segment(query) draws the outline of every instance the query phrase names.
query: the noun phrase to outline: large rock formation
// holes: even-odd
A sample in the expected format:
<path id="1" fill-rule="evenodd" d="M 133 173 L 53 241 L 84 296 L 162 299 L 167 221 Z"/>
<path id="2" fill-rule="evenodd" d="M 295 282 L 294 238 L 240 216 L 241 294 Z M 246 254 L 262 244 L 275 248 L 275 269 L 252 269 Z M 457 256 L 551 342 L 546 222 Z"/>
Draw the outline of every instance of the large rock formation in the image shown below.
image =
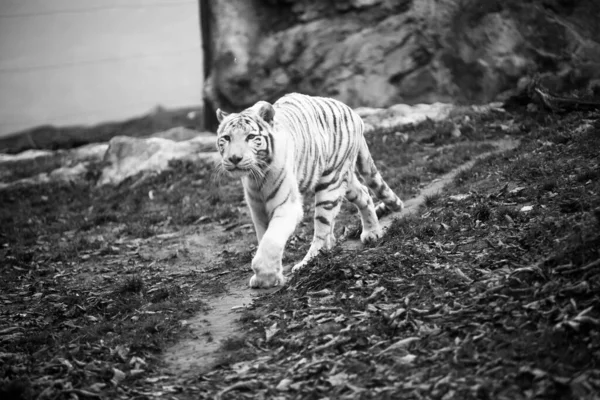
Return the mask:
<path id="1" fill-rule="evenodd" d="M 512 0 L 210 0 L 210 23 L 212 64 L 205 88 L 207 100 L 214 106 L 237 111 L 260 99 L 273 100 L 288 92 L 294 91 L 337 98 L 352 106 L 383 107 L 398 103 L 436 102 L 483 103 L 493 100 L 508 89 L 513 88 L 521 77 L 537 73 L 547 77 L 555 90 L 600 81 L 600 1 L 535 0 L 530 2 Z"/>

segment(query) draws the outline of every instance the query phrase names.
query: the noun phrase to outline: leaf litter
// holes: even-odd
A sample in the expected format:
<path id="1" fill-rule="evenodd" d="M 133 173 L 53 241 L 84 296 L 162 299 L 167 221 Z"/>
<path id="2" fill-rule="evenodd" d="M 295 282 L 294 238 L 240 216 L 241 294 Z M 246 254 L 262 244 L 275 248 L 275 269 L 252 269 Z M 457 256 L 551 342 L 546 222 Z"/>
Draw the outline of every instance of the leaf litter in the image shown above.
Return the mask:
<path id="1" fill-rule="evenodd" d="M 2 322 L 0 326 L 0 353 L 1 391 L 16 398 L 343 398 L 592 398 L 600 389 L 598 275 L 600 207 L 598 200 L 598 115 L 590 112 L 562 115 L 494 113 L 453 122 L 450 132 L 429 121 L 414 127 L 428 135 L 398 135 L 390 131 L 377 132 L 367 139 L 383 174 L 404 200 L 414 196 L 430 181 L 493 147 L 484 141 L 511 136 L 522 141 L 520 148 L 476 162 L 474 167 L 461 171 L 445 191 L 427 199 L 419 213 L 394 222 L 381 240 L 366 249 L 348 250 L 338 247 L 321 255 L 279 291 L 261 297 L 239 314 L 240 330 L 222 344 L 221 359 L 213 370 L 179 377 L 161 367 L 161 355 L 170 343 L 199 332 L 190 330 L 187 322 L 193 315 L 209 311 L 202 300 L 226 291 L 229 284 L 246 278 L 253 248 L 246 239 L 251 230 L 238 184 L 198 185 L 210 181 L 210 166 L 174 163 L 168 171 L 148 178 L 134 178 L 119 187 L 97 190 L 91 187 L 47 186 L 16 189 L 3 196 L 1 240 L 3 244 Z M 309 247 L 312 221 L 309 205 L 305 219 L 288 245 L 285 263 L 298 259 Z M 340 235 L 358 219 L 351 206 L 344 204 L 340 220 Z M 215 230 L 225 233 L 203 247 L 200 238 Z M 469 135 L 452 135 L 453 129 L 467 123 Z M 205 248 L 219 249 L 216 255 Z"/>
<path id="2" fill-rule="evenodd" d="M 377 244 L 362 250 L 346 250 L 339 246 L 322 254 L 304 270 L 294 276 L 284 289 L 259 299 L 243 319 L 247 346 L 262 361 L 246 365 L 243 377 L 232 378 L 223 399 L 246 398 L 415 398 L 464 399 L 595 398 L 600 391 L 600 183 L 594 171 L 600 170 L 600 121 L 597 113 L 561 115 L 521 115 L 522 124 L 534 127 L 519 135 L 522 143 L 517 149 L 477 161 L 418 214 L 395 221 Z M 198 377 L 196 384 L 208 395 L 217 389 L 230 368 L 226 363 L 207 377 Z M 235 385 L 238 380 L 262 382 L 249 388 Z"/>

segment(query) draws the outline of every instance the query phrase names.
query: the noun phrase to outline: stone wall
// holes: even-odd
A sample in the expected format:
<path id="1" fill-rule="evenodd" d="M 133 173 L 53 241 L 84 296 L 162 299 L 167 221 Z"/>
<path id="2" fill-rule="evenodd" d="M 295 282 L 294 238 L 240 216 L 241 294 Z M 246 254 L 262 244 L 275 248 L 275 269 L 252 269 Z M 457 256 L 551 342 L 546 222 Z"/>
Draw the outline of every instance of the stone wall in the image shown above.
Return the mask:
<path id="1" fill-rule="evenodd" d="M 521 77 L 534 74 L 546 76 L 555 90 L 587 85 L 600 80 L 600 1 L 536 0 L 528 2 L 512 0 L 215 0 L 210 2 L 212 64 L 204 93 L 213 106 L 233 111 L 246 107 L 261 99 L 273 101 L 285 93 L 294 91 L 337 98 L 352 106 L 383 107 L 398 103 L 414 103 L 439 101 L 461 103 L 485 103 L 493 100 L 515 86 Z"/>

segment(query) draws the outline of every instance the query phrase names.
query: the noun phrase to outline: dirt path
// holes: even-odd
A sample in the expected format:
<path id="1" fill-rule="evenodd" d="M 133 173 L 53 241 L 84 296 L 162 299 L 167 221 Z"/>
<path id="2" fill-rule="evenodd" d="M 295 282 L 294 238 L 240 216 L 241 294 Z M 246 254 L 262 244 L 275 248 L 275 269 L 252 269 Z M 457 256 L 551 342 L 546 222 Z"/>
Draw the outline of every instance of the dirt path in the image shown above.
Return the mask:
<path id="1" fill-rule="evenodd" d="M 169 372 L 179 377 L 201 374 L 211 370 L 218 360 L 219 349 L 222 345 L 222 340 L 230 337 L 236 333 L 236 321 L 238 317 L 238 311 L 250 305 L 255 297 L 272 292 L 278 289 L 264 290 L 251 289 L 246 285 L 252 269 L 249 264 L 241 265 L 239 270 L 244 272 L 229 282 L 224 293 L 216 295 L 207 295 L 205 291 L 199 292 L 194 296 L 208 303 L 208 311 L 196 315 L 187 321 L 187 325 L 190 329 L 191 335 L 172 346 L 164 353 L 164 360 L 168 367 Z M 255 239 L 253 232 L 242 239 L 232 241 L 228 239 L 227 233 L 217 225 L 210 225 L 199 232 L 185 238 L 186 245 L 192 255 L 197 254 L 199 261 L 195 268 L 204 269 L 214 268 L 223 250 L 234 251 L 243 248 L 249 248 Z"/>
<path id="2" fill-rule="evenodd" d="M 419 207 L 425 200 L 425 198 L 441 191 L 460 171 L 469 169 L 474 165 L 477 160 L 485 158 L 495 154 L 511 150 L 517 147 L 519 143 L 518 141 L 511 139 L 504 139 L 490 142 L 489 143 L 495 145 L 495 150 L 479 155 L 472 160 L 458 167 L 436 179 L 425 187 L 417 197 L 410 199 L 405 202 L 405 209 L 400 213 L 390 215 L 383 218 L 381 222 L 384 227 L 389 226 L 393 219 L 410 215 L 416 213 Z"/>
<path id="3" fill-rule="evenodd" d="M 191 373 L 196 374 L 205 372 L 211 369 L 217 359 L 217 353 L 221 344 L 221 340 L 231 336 L 235 331 L 235 321 L 237 317 L 235 310 L 249 305 L 252 301 L 252 297 L 257 295 L 240 282 L 230 287 L 227 294 L 215 298 L 210 301 L 210 312 L 197 315 L 192 319 L 188 321 L 190 329 L 194 333 L 194 337 L 181 341 L 169 349 L 164 356 L 171 372 L 177 376 L 184 376 Z"/>
<path id="4" fill-rule="evenodd" d="M 179 377 L 202 374 L 212 369 L 218 360 L 219 352 L 223 340 L 244 332 L 239 332 L 236 321 L 239 317 L 238 312 L 251 304 L 254 298 L 277 290 L 277 288 L 266 290 L 260 290 L 250 289 L 247 285 L 247 280 L 250 276 L 250 267 L 247 263 L 240 270 L 249 272 L 229 283 L 225 293 L 203 300 L 208 303 L 209 311 L 195 316 L 187 321 L 192 333 L 191 337 L 182 340 L 167 350 L 164 355 L 164 359 L 168 372 Z M 418 196 L 405 201 L 405 208 L 402 212 L 386 216 L 381 221 L 384 228 L 388 227 L 394 219 L 399 218 L 416 213 L 427 197 L 441 191 L 462 170 L 471 168 L 477 160 L 498 153 L 513 149 L 518 146 L 518 141 L 509 139 L 488 142 L 497 149 L 483 154 L 443 175 L 423 188 Z M 215 262 L 222 247 L 216 245 L 220 240 L 221 232 L 207 230 L 192 238 L 188 238 L 188 244 L 193 247 L 202 246 L 204 256 L 201 264 L 205 267 Z M 341 244 L 344 249 L 357 249 L 362 246 L 359 240 L 348 240 Z M 242 245 L 247 240 L 239 240 L 238 247 Z"/>

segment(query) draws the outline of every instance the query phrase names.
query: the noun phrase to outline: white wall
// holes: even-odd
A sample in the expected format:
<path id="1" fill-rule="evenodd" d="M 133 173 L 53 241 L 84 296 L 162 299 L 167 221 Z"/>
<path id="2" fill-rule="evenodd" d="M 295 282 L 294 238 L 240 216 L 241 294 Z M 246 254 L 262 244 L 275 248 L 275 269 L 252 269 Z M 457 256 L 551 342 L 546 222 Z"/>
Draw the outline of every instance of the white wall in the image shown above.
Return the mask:
<path id="1" fill-rule="evenodd" d="M 145 113 L 159 104 L 168 108 L 200 105 L 203 74 L 197 0 L 0 0 L 0 136 L 23 129 L 43 124 L 65 125 L 88 124 L 127 118 Z"/>

